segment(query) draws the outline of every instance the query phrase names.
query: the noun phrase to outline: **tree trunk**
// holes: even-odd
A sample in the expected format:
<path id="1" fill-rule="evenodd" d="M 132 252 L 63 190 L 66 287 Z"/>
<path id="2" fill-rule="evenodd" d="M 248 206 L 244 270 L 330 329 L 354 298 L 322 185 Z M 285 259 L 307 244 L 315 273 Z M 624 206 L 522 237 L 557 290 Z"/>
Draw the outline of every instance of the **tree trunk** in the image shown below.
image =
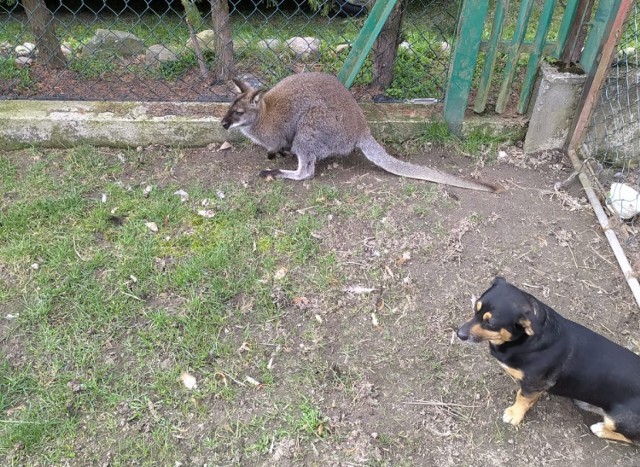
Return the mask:
<path id="1" fill-rule="evenodd" d="M 65 66 L 66 61 L 61 49 L 61 45 L 55 33 L 55 28 L 53 16 L 46 6 L 44 0 L 23 0 L 23 5 L 27 14 L 28 20 L 31 30 L 35 37 L 38 54 L 38 60 L 42 62 L 47 68 L 61 68 Z"/>
<path id="2" fill-rule="evenodd" d="M 401 41 L 401 28 L 404 15 L 406 10 L 407 0 L 399 0 L 382 28 L 380 33 L 372 48 L 373 55 L 373 85 L 383 89 L 389 86 L 393 80 L 393 70 L 396 59 L 398 47 Z"/>
<path id="3" fill-rule="evenodd" d="M 215 63 L 214 76 L 216 80 L 227 80 L 231 78 L 233 71 L 233 49 L 232 34 L 227 0 L 210 0 L 214 35 L 215 41 Z"/>

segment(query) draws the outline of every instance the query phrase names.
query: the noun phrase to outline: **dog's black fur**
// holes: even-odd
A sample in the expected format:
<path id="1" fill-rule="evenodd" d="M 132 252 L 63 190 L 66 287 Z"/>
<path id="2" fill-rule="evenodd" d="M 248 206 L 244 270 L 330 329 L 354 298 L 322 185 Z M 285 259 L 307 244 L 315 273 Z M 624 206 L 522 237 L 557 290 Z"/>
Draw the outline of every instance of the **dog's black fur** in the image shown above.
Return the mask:
<path id="1" fill-rule="evenodd" d="M 457 334 L 460 339 L 478 342 L 486 340 L 490 342 L 490 352 L 507 372 L 520 381 L 520 390 L 514 404 L 505 411 L 503 421 L 518 425 L 527 411 L 537 400 L 543 391 L 574 399 L 579 407 L 604 415 L 604 423 L 593 424 L 590 429 L 600 437 L 625 442 L 640 441 L 640 356 L 579 324 L 565 318 L 531 295 L 510 284 L 503 277 L 497 277 L 491 286 L 474 305 L 474 317 L 458 329 Z"/>

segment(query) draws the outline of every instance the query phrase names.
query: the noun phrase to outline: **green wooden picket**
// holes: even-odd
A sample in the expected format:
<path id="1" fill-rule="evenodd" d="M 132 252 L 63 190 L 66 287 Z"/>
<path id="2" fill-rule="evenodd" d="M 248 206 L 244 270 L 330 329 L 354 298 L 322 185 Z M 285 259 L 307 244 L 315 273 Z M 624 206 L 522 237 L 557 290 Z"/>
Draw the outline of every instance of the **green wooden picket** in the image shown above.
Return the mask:
<path id="1" fill-rule="evenodd" d="M 509 98 L 513 79 L 517 68 L 517 64 L 521 51 L 521 45 L 525 36 L 533 5 L 535 0 L 522 0 L 521 6 L 518 17 L 512 40 L 508 50 L 506 64 L 503 73 L 503 77 L 496 105 L 496 112 L 503 113 L 507 105 Z"/>
<path id="2" fill-rule="evenodd" d="M 529 56 L 529 60 L 525 74 L 523 84 L 519 98 L 517 109 L 517 113 L 525 113 L 534 86 L 543 49 L 551 22 L 555 5 L 555 0 L 546 0 L 537 26 L 536 35 L 533 42 L 533 49 Z"/>
<path id="3" fill-rule="evenodd" d="M 362 29 L 352 45 L 351 50 L 337 77 L 346 87 L 350 87 L 366 58 L 381 30 L 398 0 L 377 0 L 363 25 Z"/>
<path id="4" fill-rule="evenodd" d="M 606 39 L 604 36 L 608 28 L 608 25 L 614 21 L 620 6 L 620 0 L 600 0 L 590 32 L 584 45 L 584 49 L 581 56 L 580 64 L 586 73 L 590 73 L 594 65 L 597 65 L 597 56 L 600 50 L 600 46 Z"/>
<path id="5" fill-rule="evenodd" d="M 485 110 L 490 86 L 494 71 L 500 41 L 504 25 L 505 15 L 509 7 L 509 0 L 498 0 L 497 2 L 491 35 L 486 50 L 485 61 L 483 67 L 483 71 L 476 96 L 475 100 L 474 111 L 480 113 Z"/>
<path id="6" fill-rule="evenodd" d="M 482 38 L 484 24 L 488 10 L 488 0 L 465 0 L 461 10 L 457 33 L 457 38 L 450 68 L 447 90 L 444 106 L 444 116 L 450 130 L 455 133 L 460 133 L 471 87 L 479 49 Z"/>

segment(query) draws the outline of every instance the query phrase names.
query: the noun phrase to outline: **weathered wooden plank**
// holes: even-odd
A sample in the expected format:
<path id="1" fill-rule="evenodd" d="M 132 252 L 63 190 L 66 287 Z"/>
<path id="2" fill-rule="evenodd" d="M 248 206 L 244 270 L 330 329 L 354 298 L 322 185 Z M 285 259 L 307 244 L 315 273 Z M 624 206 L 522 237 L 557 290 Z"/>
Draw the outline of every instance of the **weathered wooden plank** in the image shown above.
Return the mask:
<path id="1" fill-rule="evenodd" d="M 461 8 L 456 37 L 456 43 L 450 67 L 448 83 L 444 106 L 444 116 L 451 132 L 456 133 L 461 133 L 464 115 L 467 105 L 479 49 L 483 33 L 483 28 L 488 9 L 488 0 L 465 0 Z"/>
<path id="2" fill-rule="evenodd" d="M 474 111 L 481 114 L 485 109 L 489 90 L 495 67 L 497 57 L 498 47 L 502 34 L 504 24 L 505 16 L 508 11 L 509 5 L 509 0 L 498 0 L 496 7 L 492 28 L 491 36 L 487 44 L 487 50 L 481 79 L 478 86 L 478 90 L 476 94 L 474 105 Z"/>
<path id="3" fill-rule="evenodd" d="M 506 64 L 503 73 L 503 77 L 499 94 L 496 106 L 496 112 L 503 113 L 508 102 L 511 86 L 516 70 L 517 61 L 521 52 L 521 45 L 524 39 L 529 20 L 534 2 L 534 0 L 522 0 L 521 7 L 519 13 L 518 18 L 509 50 Z"/>
<path id="4" fill-rule="evenodd" d="M 556 0 L 546 0 L 541 13 L 537 27 L 536 34 L 533 43 L 533 50 L 530 54 L 528 63 L 523 82 L 522 88 L 520 94 L 517 108 L 517 112 L 522 114 L 525 113 L 534 85 L 540 61 L 547 35 L 552 19 Z"/>
<path id="5" fill-rule="evenodd" d="M 580 64 L 586 73 L 590 73 L 597 60 L 598 53 L 601 48 L 601 44 L 606 41 L 605 32 L 611 29 L 611 24 L 615 19 L 620 6 L 620 0 L 600 0 L 594 19 L 593 24 L 588 34 L 580 60 Z"/>

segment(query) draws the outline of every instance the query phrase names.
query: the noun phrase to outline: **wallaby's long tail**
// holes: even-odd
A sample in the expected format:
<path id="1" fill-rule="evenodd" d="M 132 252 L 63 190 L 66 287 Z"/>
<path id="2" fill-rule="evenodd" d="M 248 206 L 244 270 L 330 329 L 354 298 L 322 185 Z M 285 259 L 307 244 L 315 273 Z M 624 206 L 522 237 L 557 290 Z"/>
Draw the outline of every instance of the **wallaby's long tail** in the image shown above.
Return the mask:
<path id="1" fill-rule="evenodd" d="M 357 146 L 364 154 L 367 159 L 384 170 L 399 176 L 416 179 L 468 189 L 492 192 L 500 192 L 505 190 L 498 185 L 494 185 L 487 183 L 467 180 L 433 169 L 423 166 L 417 165 L 397 159 L 388 154 L 384 148 L 370 135 L 368 137 L 360 141 Z"/>

